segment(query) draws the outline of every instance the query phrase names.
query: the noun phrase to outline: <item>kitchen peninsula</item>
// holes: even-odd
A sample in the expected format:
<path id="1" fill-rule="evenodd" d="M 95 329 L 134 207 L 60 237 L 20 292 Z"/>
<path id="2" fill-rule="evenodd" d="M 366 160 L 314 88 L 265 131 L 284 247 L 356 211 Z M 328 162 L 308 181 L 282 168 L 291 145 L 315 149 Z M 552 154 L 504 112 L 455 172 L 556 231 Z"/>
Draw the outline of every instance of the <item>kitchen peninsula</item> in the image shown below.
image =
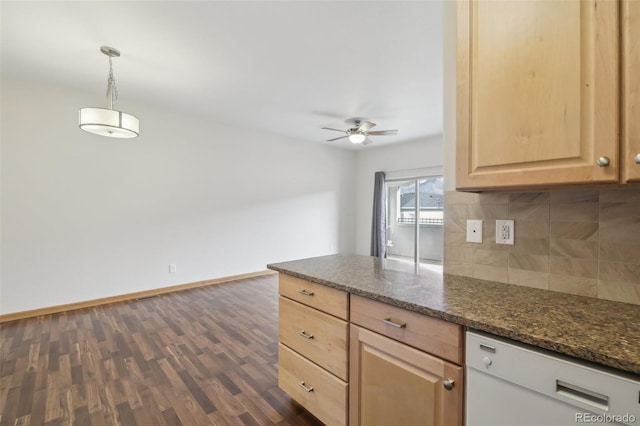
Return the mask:
<path id="1" fill-rule="evenodd" d="M 339 345 L 350 357 L 351 380 L 340 382 L 345 388 L 351 385 L 349 396 L 349 423 L 355 424 L 353 399 L 358 396 L 353 379 L 354 365 L 363 355 L 354 356 L 361 337 L 382 338 L 390 337 L 388 345 L 406 343 L 412 356 L 426 355 L 438 371 L 437 375 L 441 373 L 438 390 L 447 389 L 462 392 L 462 370 L 464 363 L 464 327 L 485 332 L 636 375 L 640 373 L 640 309 L 634 305 L 452 275 L 442 274 L 426 269 L 415 272 L 413 265 L 397 261 L 357 255 L 330 255 L 267 265 L 269 269 L 280 272 L 281 296 L 284 283 L 295 282 L 298 287 L 309 285 L 312 290 L 302 288 L 299 303 L 306 304 L 304 292 L 313 294 L 313 289 L 331 289 L 352 309 L 343 311 L 340 325 L 347 335 L 342 337 L 343 343 L 327 346 L 328 352 L 337 351 Z M 406 324 L 413 319 L 412 315 L 431 322 L 418 323 L 414 329 L 431 330 L 438 342 L 434 350 L 424 349 L 410 341 L 402 341 L 410 327 Z M 379 309 L 386 327 L 394 336 L 366 325 L 366 315 Z M 331 316 L 321 307 L 311 306 L 314 314 Z M 453 374 L 459 374 L 458 383 L 447 378 Z M 289 354 L 289 348 L 281 343 L 281 350 Z M 457 417 L 451 424 L 462 423 Z M 394 353 L 391 348 L 384 351 Z M 281 312 L 281 331 L 283 319 Z"/>

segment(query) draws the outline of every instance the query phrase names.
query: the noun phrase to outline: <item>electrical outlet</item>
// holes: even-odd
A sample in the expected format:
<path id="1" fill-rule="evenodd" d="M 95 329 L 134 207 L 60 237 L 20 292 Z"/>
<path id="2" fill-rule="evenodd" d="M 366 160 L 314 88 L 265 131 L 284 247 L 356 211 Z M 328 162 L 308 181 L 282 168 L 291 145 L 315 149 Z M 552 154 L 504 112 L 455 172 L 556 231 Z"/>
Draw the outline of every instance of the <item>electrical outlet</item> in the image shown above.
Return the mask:
<path id="1" fill-rule="evenodd" d="M 514 245 L 514 237 L 515 229 L 514 220 L 496 220 L 496 244 Z"/>
<path id="2" fill-rule="evenodd" d="M 177 271 L 177 265 L 175 264 L 169 264 L 169 273 L 176 273 Z"/>
<path id="3" fill-rule="evenodd" d="M 467 226 L 466 241 L 474 243 L 482 243 L 482 226 L 483 220 L 467 220 Z"/>

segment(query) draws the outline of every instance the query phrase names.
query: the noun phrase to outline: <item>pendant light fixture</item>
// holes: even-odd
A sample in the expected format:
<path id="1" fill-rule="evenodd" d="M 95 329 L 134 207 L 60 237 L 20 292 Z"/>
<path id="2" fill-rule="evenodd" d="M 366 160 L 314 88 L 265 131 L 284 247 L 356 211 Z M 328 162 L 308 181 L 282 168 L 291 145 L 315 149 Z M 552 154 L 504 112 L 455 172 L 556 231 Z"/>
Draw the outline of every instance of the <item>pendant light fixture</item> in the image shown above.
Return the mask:
<path id="1" fill-rule="evenodd" d="M 115 79 L 113 74 L 112 57 L 120 57 L 120 52 L 116 49 L 106 46 L 102 46 L 99 50 L 109 58 L 109 73 L 107 83 L 107 108 L 81 108 L 79 111 L 79 127 L 88 132 L 103 136 L 119 138 L 136 138 L 139 134 L 139 121 L 135 116 L 119 111 L 113 109 L 114 104 L 118 98 L 118 94 Z"/>

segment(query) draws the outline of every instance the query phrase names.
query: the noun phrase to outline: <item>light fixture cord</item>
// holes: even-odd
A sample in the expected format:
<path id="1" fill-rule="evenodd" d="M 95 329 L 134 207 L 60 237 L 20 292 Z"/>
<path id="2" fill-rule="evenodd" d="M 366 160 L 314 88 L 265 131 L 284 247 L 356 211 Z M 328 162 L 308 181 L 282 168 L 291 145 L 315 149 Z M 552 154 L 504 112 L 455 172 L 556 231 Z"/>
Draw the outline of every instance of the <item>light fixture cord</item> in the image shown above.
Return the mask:
<path id="1" fill-rule="evenodd" d="M 113 73 L 112 60 L 111 56 L 109 56 L 109 73 L 108 80 L 107 95 L 109 108 L 112 109 L 113 105 L 118 99 L 118 93 L 115 78 Z"/>

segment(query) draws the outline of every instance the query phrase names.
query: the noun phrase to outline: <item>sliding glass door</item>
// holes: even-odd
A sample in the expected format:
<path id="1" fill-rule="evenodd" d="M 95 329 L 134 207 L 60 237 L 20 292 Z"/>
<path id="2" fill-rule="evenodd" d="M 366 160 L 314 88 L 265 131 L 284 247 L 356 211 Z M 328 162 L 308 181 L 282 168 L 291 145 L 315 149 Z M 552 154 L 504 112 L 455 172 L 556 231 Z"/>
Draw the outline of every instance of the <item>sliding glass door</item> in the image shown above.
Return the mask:
<path id="1" fill-rule="evenodd" d="M 443 213 L 444 201 L 442 176 L 432 176 L 407 179 L 387 180 L 387 258 L 409 261 L 417 264 L 432 264 L 441 265 L 443 248 Z"/>

